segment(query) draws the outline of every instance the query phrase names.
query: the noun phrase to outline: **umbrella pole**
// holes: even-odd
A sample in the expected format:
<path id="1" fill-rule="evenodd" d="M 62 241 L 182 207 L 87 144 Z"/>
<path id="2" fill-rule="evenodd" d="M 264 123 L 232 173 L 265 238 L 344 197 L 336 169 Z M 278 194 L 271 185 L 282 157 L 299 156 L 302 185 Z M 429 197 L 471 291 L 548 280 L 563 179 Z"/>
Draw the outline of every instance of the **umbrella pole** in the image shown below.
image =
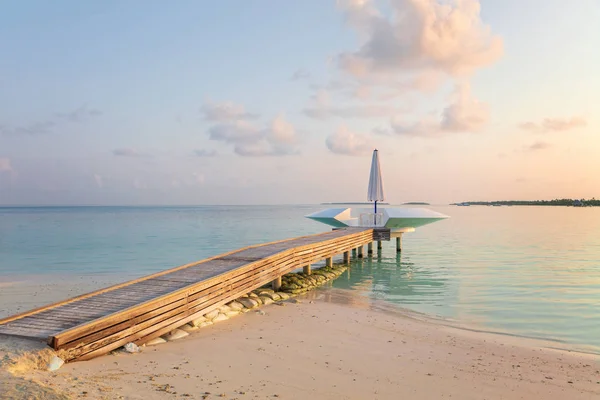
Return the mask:
<path id="1" fill-rule="evenodd" d="M 375 199 L 374 204 L 374 212 L 376 215 L 377 211 L 377 202 Z"/>

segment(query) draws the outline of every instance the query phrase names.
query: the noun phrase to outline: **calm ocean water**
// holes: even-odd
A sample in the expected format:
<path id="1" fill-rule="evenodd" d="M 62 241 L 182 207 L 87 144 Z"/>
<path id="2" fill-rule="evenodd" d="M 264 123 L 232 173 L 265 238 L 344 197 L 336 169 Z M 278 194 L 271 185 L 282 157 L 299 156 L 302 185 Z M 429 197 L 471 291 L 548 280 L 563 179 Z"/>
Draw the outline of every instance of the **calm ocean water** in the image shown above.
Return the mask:
<path id="1" fill-rule="evenodd" d="M 600 208 L 526 207 L 432 207 L 435 210 L 450 215 L 450 219 L 432 224 L 404 236 L 404 250 L 401 255 L 396 254 L 393 242 L 385 243 L 383 251 L 370 259 L 355 261 L 350 271 L 334 283 L 335 287 L 348 289 L 367 297 L 390 302 L 406 308 L 489 330 L 554 340 L 585 349 L 600 351 Z M 328 227 L 307 219 L 302 216 L 328 206 L 202 206 L 198 207 L 106 207 L 0 208 L 0 283 L 68 281 L 74 277 L 116 282 L 140 276 L 252 244 L 325 231 Z"/>

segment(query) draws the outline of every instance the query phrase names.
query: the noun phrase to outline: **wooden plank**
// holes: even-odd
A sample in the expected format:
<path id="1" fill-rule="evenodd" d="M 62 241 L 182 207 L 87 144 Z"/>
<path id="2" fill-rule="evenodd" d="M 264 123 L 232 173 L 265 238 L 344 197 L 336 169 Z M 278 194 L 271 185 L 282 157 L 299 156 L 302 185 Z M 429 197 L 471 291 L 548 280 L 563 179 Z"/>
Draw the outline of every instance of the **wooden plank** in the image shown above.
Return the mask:
<path id="1" fill-rule="evenodd" d="M 200 315 L 269 282 L 287 272 L 298 268 L 304 264 L 327 258 L 372 241 L 375 232 L 371 229 L 347 229 L 273 242 L 267 244 L 250 246 L 131 281 L 0 320 L 0 333 L 6 320 L 19 320 L 30 314 L 38 320 L 32 323 L 32 328 L 42 324 L 66 324 L 67 329 L 54 333 L 49 342 L 54 348 L 68 348 L 77 353 L 74 357 L 88 358 L 111 350 L 124 340 L 147 340 L 168 329 L 179 326 Z M 43 314 L 53 309 L 57 309 L 53 314 Z"/>
<path id="2" fill-rule="evenodd" d="M 35 331 L 28 331 L 12 330 L 8 329 L 4 332 L 0 332 L 0 336 L 5 335 L 29 339 L 44 339 L 53 332 L 49 331 L 41 331 L 43 330 Z"/>
<path id="3" fill-rule="evenodd" d="M 28 322 L 14 323 L 5 326 L 5 329 L 28 329 L 33 331 L 40 330 L 55 332 L 67 329 L 72 325 L 72 323 L 66 322 L 43 323 L 36 321 L 30 321 Z"/>
<path id="4" fill-rule="evenodd" d="M 97 305 L 87 303 L 83 304 L 78 302 L 48 310 L 36 314 L 31 317 L 36 317 L 41 315 L 64 314 L 68 315 L 73 313 L 90 314 L 94 314 L 102 312 L 105 312 L 104 308 L 109 309 L 109 307 L 100 307 Z"/>
<path id="5" fill-rule="evenodd" d="M 185 299 L 181 299 L 151 311 L 140 315 L 134 318 L 129 319 L 105 329 L 78 339 L 76 341 L 80 342 L 93 343 L 101 338 L 109 336 L 123 330 L 131 328 L 135 325 L 162 314 L 185 305 L 186 303 Z"/>
<path id="6" fill-rule="evenodd" d="M 213 299 L 227 293 L 234 293 L 236 299 L 238 298 L 243 294 L 253 290 L 248 288 L 248 285 L 252 286 L 259 283 L 258 288 L 266 282 L 272 281 L 278 272 L 276 267 L 257 273 L 237 277 L 237 280 L 228 282 L 216 288 L 214 286 L 204 291 L 188 297 L 188 306 L 191 308 L 201 304 L 205 304 L 209 302 Z M 234 292 L 229 288 L 236 284 L 236 289 Z"/>
<path id="7" fill-rule="evenodd" d="M 25 323 L 13 324 L 3 326 L 2 332 L 13 329 L 25 330 L 38 331 L 40 330 L 56 332 L 69 327 L 67 326 L 62 326 L 65 324 L 38 324 L 30 323 L 32 324 Z"/>
<path id="8" fill-rule="evenodd" d="M 239 297 L 239 293 L 224 293 L 219 296 L 216 302 L 212 301 L 212 305 L 204 307 L 200 306 L 196 307 L 197 312 L 176 323 L 182 324 L 186 323 L 221 306 L 222 305 Z M 151 334 L 139 340 L 139 343 L 150 340 L 167 332 L 181 325 L 172 324 L 159 331 Z M 250 291 L 264 285 L 264 280 L 258 282 L 254 281 L 246 282 L 242 288 L 241 292 Z M 265 279 L 272 280 L 274 276 L 267 276 Z M 198 307 L 203 307 L 199 309 Z"/>
<path id="9" fill-rule="evenodd" d="M 38 318 L 30 318 L 26 319 L 23 319 L 12 321 L 8 324 L 2 326 L 39 326 L 44 327 L 48 326 L 49 327 L 53 325 L 61 324 L 65 322 L 70 322 L 68 321 L 48 321 L 44 319 Z"/>
<path id="10" fill-rule="evenodd" d="M 79 323 L 83 320 L 89 320 L 89 316 L 80 316 L 78 317 L 74 315 L 69 316 L 63 315 L 45 315 L 43 316 L 37 316 L 28 320 L 22 319 L 14 321 L 11 323 L 28 324 L 34 323 L 45 324 L 50 324 L 58 322 L 74 324 Z"/>
<path id="11" fill-rule="evenodd" d="M 121 340 L 115 341 L 108 345 L 97 349 L 81 356 L 77 359 L 83 361 L 88 360 L 100 355 L 106 354 L 108 352 L 116 349 L 131 341 L 134 341 L 135 336 L 143 336 L 145 332 L 150 331 L 158 330 L 165 326 L 169 326 L 176 321 L 180 319 L 180 313 L 170 318 L 146 329 L 139 332 L 131 336 L 134 337 L 127 337 Z"/>
<path id="12" fill-rule="evenodd" d="M 75 327 L 69 331 L 59 333 L 51 340 L 56 346 L 60 346 L 61 343 L 71 341 L 73 337 L 76 337 L 84 332 L 88 332 L 91 330 L 98 330 L 108 326 L 112 325 L 110 320 L 114 318 L 129 318 L 138 311 L 151 307 L 153 302 L 162 298 L 157 298 L 134 306 L 128 309 L 122 310 L 98 320 L 94 321 Z M 201 282 L 198 284 L 180 289 L 167 295 L 167 298 L 179 296 L 184 291 L 192 291 L 201 289 L 212 285 L 212 279 L 211 280 Z M 213 279 L 225 280 L 231 275 L 244 269 L 251 269 L 255 263 L 254 263 L 233 271 L 229 271 L 218 276 Z"/>
<path id="13" fill-rule="evenodd" d="M 150 305 L 157 307 L 179 300 L 182 296 L 181 289 L 161 297 L 143 302 L 123 310 L 118 311 L 98 319 L 81 324 L 70 329 L 59 333 L 50 338 L 54 348 L 57 349 L 62 343 L 66 343 L 78 337 L 83 336 L 108 327 L 114 325 L 113 320 L 116 318 L 127 319 L 135 317 Z"/>
<path id="14" fill-rule="evenodd" d="M 209 299 L 203 298 L 197 301 L 207 304 L 207 299 L 213 306 L 207 306 L 213 309 L 218 307 L 227 302 L 239 297 L 240 293 L 231 293 L 222 289 L 220 290 L 222 291 L 212 292 Z M 265 275 L 270 273 L 272 275 L 274 271 L 263 271 L 264 275 L 261 280 L 257 281 L 257 278 L 252 276 L 244 280 L 244 286 L 238 286 L 238 290 L 244 291 L 248 291 L 263 285 L 265 280 L 272 280 L 273 276 Z M 186 323 L 189 318 L 182 320 L 178 320 L 172 325 L 167 326 L 164 330 L 173 329 L 173 327 L 181 326 L 182 324 Z M 200 310 L 205 313 L 210 311 L 207 307 L 204 307 Z M 105 348 L 106 353 L 114 346 L 110 345 Z M 188 302 L 188 306 L 193 307 L 194 304 Z M 130 340 L 133 338 L 129 337 L 121 340 Z M 219 296 L 216 299 L 217 303 L 215 303 L 215 295 Z M 114 338 L 117 339 L 119 335 L 115 335 Z M 98 348 L 96 352 L 101 351 Z M 192 312 L 193 308 L 189 310 Z"/>
<path id="15" fill-rule="evenodd" d="M 244 287 L 242 288 L 245 290 L 250 290 L 250 285 L 253 285 L 251 284 Z M 237 298 L 238 295 L 236 294 L 232 296 L 230 293 L 229 296 L 233 298 Z M 179 321 L 179 324 L 181 324 L 177 326 L 180 326 L 182 324 L 186 323 L 182 321 Z M 226 301 L 231 301 L 227 299 Z M 105 351 L 109 351 L 111 350 L 107 350 Z"/>
<path id="16" fill-rule="evenodd" d="M 213 281 L 202 282 L 202 286 L 209 288 L 216 285 L 217 289 L 225 287 L 230 288 L 231 286 L 231 282 L 227 280 L 220 279 L 214 278 Z M 66 344 L 74 340 L 73 335 L 66 335 L 61 338 L 57 334 L 58 340 L 54 340 L 55 346 L 60 346 L 64 345 L 62 343 Z M 196 298 L 193 294 L 188 297 L 189 301 L 194 301 Z M 188 288 L 188 292 L 191 293 L 195 291 L 195 288 Z M 234 272 L 243 272 L 239 270 L 233 271 Z M 249 273 L 253 273 L 251 269 Z M 93 329 L 91 326 L 89 330 Z M 106 324 L 111 322 L 105 322 Z"/>
<path id="17" fill-rule="evenodd" d="M 83 299 L 133 284 L 139 282 L 174 272 L 183 269 L 207 262 L 227 255 L 236 253 L 244 250 L 293 240 L 301 238 L 279 240 L 268 243 L 248 246 L 241 249 L 235 250 L 218 255 L 199 261 L 197 261 L 183 265 L 167 270 L 159 272 L 143 277 L 107 287 L 102 289 L 78 296 L 58 302 L 48 305 L 40 307 L 21 313 L 0 319 L 0 324 L 3 324 L 12 320 L 18 319 L 28 315 L 34 314 L 40 311 L 56 307 L 64 304 L 71 303 L 77 300 Z M 327 235 L 329 232 L 315 235 L 313 236 Z"/>
<path id="18" fill-rule="evenodd" d="M 183 306 L 149 319 L 139 324 L 104 337 L 92 343 L 86 344 L 83 342 L 78 346 L 74 348 L 69 348 L 68 351 L 72 354 L 70 357 L 74 355 L 78 358 L 88 353 L 98 350 L 104 354 L 109 351 L 105 348 L 115 349 L 123 345 L 121 344 L 113 348 L 114 343 L 120 343 L 124 340 L 118 338 L 126 335 L 124 344 L 128 342 L 128 337 L 135 333 L 134 329 L 154 329 L 155 326 L 160 326 L 166 317 L 168 321 L 175 321 L 184 317 L 186 312 Z"/>
<path id="19" fill-rule="evenodd" d="M 231 283 L 229 282 L 225 282 L 220 286 L 222 287 L 226 287 L 231 285 Z"/>
<path id="20" fill-rule="evenodd" d="M 239 294 L 235 293 L 236 294 L 229 294 L 229 296 L 224 295 L 224 300 L 223 298 L 219 301 L 211 306 L 206 307 L 201 309 L 195 313 L 177 323 L 185 323 L 190 321 L 200 316 L 217 308 L 221 305 L 238 298 Z M 137 341 L 136 343 L 140 344 L 166 333 L 176 327 L 176 323 L 171 325 L 167 326 L 162 329 L 150 334 L 147 336 Z M 243 291 L 250 291 L 264 285 L 265 280 L 269 281 L 273 279 L 276 275 L 267 276 L 261 281 L 248 284 L 244 286 Z M 294 267 L 290 267 L 290 270 L 296 268 Z"/>
<path id="21" fill-rule="evenodd" d="M 23 321 L 32 319 L 39 320 L 63 320 L 68 321 L 72 320 L 74 321 L 82 319 L 88 319 L 94 315 L 103 315 L 106 311 L 100 310 L 95 312 L 91 311 L 72 310 L 67 312 L 68 311 L 59 311 L 56 309 L 51 312 L 45 312 L 41 314 L 36 315 L 13 321 L 14 322 Z"/>
<path id="22" fill-rule="evenodd" d="M 78 310 L 89 311 L 93 311 L 98 310 L 98 311 L 114 309 L 115 306 L 103 302 L 98 299 L 92 298 L 60 306 L 47 310 L 42 311 L 36 314 L 37 315 L 47 312 L 54 312 L 55 310 L 59 310 L 64 312 L 68 312 Z"/>
<path id="23" fill-rule="evenodd" d="M 15 330 L 13 329 L 22 330 L 26 330 L 37 331 L 41 330 L 48 331 L 60 331 L 60 327 L 57 326 L 53 327 L 52 324 L 46 325 L 41 325 L 21 323 L 19 324 L 14 323 L 10 324 L 2 326 L 1 334 L 9 330 Z"/>
<path id="24" fill-rule="evenodd" d="M 129 341 L 132 341 L 134 336 L 137 337 L 136 331 L 141 328 L 137 327 L 132 330 L 127 330 L 123 331 L 119 334 L 113 335 L 113 338 L 117 340 L 120 343 L 125 343 Z M 226 302 L 231 301 L 227 296 L 227 295 L 232 298 L 237 298 L 237 294 L 233 295 L 226 292 L 225 294 L 221 294 L 217 300 L 221 302 L 218 304 L 214 304 L 214 309 L 220 306 Z M 190 321 L 179 319 L 175 319 L 172 324 L 168 325 L 168 330 L 174 329 L 172 327 L 178 327 Z M 114 348 L 120 347 L 122 344 L 118 344 L 117 346 L 110 344 L 103 346 L 105 347 L 104 351 L 107 352 Z M 249 291 L 252 283 L 240 288 Z M 99 347 L 96 351 L 96 354 L 102 350 Z M 187 311 L 188 315 L 193 310 L 188 309 Z M 171 315 L 171 313 L 166 314 L 167 317 Z M 146 327 L 146 324 L 143 324 L 142 327 Z M 191 306 L 188 302 L 187 307 Z M 130 335 L 123 338 L 124 335 Z M 81 358 L 85 360 L 85 357 Z"/>

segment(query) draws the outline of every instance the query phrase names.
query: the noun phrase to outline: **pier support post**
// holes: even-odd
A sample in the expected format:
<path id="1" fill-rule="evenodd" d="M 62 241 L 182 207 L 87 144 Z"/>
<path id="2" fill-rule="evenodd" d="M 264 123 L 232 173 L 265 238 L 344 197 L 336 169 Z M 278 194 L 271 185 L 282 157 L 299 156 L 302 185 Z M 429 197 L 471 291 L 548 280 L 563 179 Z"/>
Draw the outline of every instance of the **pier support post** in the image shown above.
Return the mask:
<path id="1" fill-rule="evenodd" d="M 379 240 L 377 242 L 377 249 L 380 250 L 382 249 L 382 242 L 383 241 Z"/>
<path id="2" fill-rule="evenodd" d="M 343 253 L 343 260 L 344 264 L 349 264 L 350 262 L 350 253 L 351 252 L 347 251 Z"/>
<path id="3" fill-rule="evenodd" d="M 369 242 L 371 243 L 368 243 L 368 255 L 371 256 L 372 256 L 373 252 L 373 242 Z"/>
<path id="4" fill-rule="evenodd" d="M 309 275 L 311 275 L 311 265 L 309 264 L 305 266 L 304 265 L 303 270 L 304 274 Z"/>
<path id="5" fill-rule="evenodd" d="M 396 250 L 397 252 L 401 252 L 402 250 L 402 237 L 401 235 L 397 237 L 396 238 Z"/>
<path id="6" fill-rule="evenodd" d="M 328 257 L 327 259 L 326 257 L 326 267 L 332 267 L 332 257 Z"/>
<path id="7" fill-rule="evenodd" d="M 278 291 L 281 288 L 282 284 L 282 279 L 280 275 L 279 277 L 272 281 L 272 288 L 274 291 Z"/>
<path id="8" fill-rule="evenodd" d="M 363 258 L 363 253 L 364 245 L 363 247 L 362 245 L 358 247 L 358 249 L 357 254 L 358 258 Z"/>

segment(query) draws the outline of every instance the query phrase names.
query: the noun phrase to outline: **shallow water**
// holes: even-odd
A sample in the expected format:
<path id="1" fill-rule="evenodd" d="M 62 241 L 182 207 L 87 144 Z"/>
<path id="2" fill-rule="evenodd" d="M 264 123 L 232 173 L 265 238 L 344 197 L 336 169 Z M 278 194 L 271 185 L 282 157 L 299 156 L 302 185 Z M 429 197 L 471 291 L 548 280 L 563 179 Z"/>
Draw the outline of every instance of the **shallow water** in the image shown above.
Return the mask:
<path id="1" fill-rule="evenodd" d="M 373 257 L 354 261 L 350 272 L 335 282 L 334 287 L 349 289 L 369 299 L 378 299 L 421 312 L 490 330 L 561 341 L 579 347 L 600 350 L 600 208 L 544 207 L 432 207 L 435 210 L 450 215 L 450 219 L 432 224 L 404 236 L 402 255 L 396 253 L 393 242 L 384 243 L 384 249 Z M 302 217 L 326 206 L 205 206 L 201 207 L 126 207 L 0 208 L 0 316 L 14 310 L 16 303 L 28 306 L 88 291 L 112 283 L 140 276 L 251 244 L 325 231 L 328 227 Z M 45 295 L 34 299 L 31 294 L 34 290 Z"/>

